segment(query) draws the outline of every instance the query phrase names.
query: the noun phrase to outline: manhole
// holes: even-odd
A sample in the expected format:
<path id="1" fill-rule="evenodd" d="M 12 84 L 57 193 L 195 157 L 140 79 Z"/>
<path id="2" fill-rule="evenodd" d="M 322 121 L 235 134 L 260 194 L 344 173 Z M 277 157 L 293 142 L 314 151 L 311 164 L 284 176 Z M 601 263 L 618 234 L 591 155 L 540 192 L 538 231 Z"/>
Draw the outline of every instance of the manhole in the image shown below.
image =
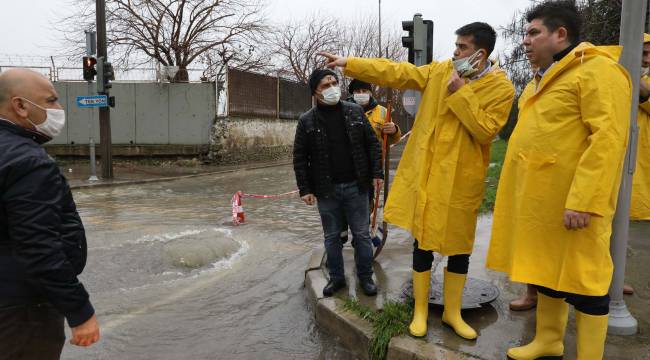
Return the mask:
<path id="1" fill-rule="evenodd" d="M 464 287 L 462 303 L 462 309 L 480 308 L 482 304 L 486 304 L 495 300 L 500 295 L 498 288 L 492 284 L 483 280 L 472 278 L 468 278 Z M 443 295 L 443 275 L 434 275 L 431 279 L 429 303 L 442 306 L 444 304 Z M 409 281 L 405 284 L 403 292 L 404 296 L 412 297 L 412 282 Z"/>

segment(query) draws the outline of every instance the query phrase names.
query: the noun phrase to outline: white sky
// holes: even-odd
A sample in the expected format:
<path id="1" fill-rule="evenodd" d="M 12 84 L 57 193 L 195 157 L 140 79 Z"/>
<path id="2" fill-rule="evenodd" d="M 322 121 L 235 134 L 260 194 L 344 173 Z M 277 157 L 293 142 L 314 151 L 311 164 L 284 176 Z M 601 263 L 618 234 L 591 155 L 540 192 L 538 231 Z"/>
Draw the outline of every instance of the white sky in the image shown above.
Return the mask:
<path id="1" fill-rule="evenodd" d="M 407 20 L 411 20 L 415 13 L 421 13 L 424 19 L 434 21 L 434 54 L 444 58 L 451 57 L 454 49 L 455 30 L 468 23 L 479 21 L 485 22 L 492 25 L 499 34 L 498 27 L 506 25 L 512 18 L 515 11 L 524 9 L 531 4 L 531 0 L 381 0 L 382 28 L 391 27 L 402 31 L 401 22 Z M 273 20 L 299 20 L 310 14 L 326 14 L 353 21 L 369 15 L 378 16 L 378 0 L 325 0 L 321 1 L 307 0 L 269 0 L 269 18 Z M 504 46 L 498 39 L 494 55 Z"/>
<path id="2" fill-rule="evenodd" d="M 530 4 L 530 0 L 497 0 L 493 1 L 477 0 L 382 0 L 382 23 L 385 28 L 391 27 L 401 30 L 401 21 L 411 19 L 416 12 L 422 13 L 423 17 L 434 21 L 434 54 L 444 58 L 449 57 L 453 51 L 454 31 L 464 24 L 475 21 L 483 21 L 489 23 L 498 31 L 498 27 L 507 24 L 516 10 L 521 10 Z M 0 65 L 7 60 L 7 55 L 20 55 L 24 59 L 30 56 L 42 56 L 57 55 L 57 35 L 52 26 L 61 16 L 71 13 L 71 6 L 69 0 L 1 0 L 3 19 L 0 24 Z M 378 0 L 267 0 L 269 21 L 282 22 L 289 20 L 297 21 L 312 13 L 333 15 L 342 19 L 353 20 L 368 16 L 378 16 Z M 504 45 L 497 42 L 497 52 Z M 79 34 L 80 41 L 84 41 L 84 34 Z"/>

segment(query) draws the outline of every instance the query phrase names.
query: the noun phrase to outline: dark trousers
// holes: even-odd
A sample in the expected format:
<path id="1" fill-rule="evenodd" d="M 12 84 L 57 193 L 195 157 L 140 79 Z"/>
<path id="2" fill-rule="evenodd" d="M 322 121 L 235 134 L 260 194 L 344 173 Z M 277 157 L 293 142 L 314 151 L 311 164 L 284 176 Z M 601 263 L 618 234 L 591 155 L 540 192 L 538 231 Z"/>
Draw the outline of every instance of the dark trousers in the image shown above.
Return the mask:
<path id="1" fill-rule="evenodd" d="M 609 314 L 609 304 L 610 300 L 609 295 L 599 296 L 589 296 L 556 291 L 548 288 L 536 285 L 538 292 L 550 297 L 558 299 L 563 298 L 568 303 L 574 306 L 575 309 L 585 314 L 599 316 Z"/>
<path id="2" fill-rule="evenodd" d="M 30 304 L 4 307 L 0 307 L 0 360 L 59 360 L 65 340 L 64 325 L 64 317 L 49 304 Z"/>
<path id="3" fill-rule="evenodd" d="M 328 267 L 331 280 L 344 280 L 344 265 L 342 251 L 343 246 L 340 235 L 348 224 L 352 232 L 354 252 L 357 274 L 360 279 L 367 279 L 373 276 L 372 263 L 373 254 L 369 231 L 368 206 L 368 193 L 360 190 L 356 182 L 335 184 L 334 192 L 328 197 L 320 197 L 316 200 L 323 228 Z"/>
<path id="4" fill-rule="evenodd" d="M 418 249 L 418 241 L 415 239 L 413 254 L 413 270 L 417 272 L 422 272 L 431 270 L 434 256 L 432 251 Z M 449 256 L 448 260 L 447 271 L 450 272 L 460 274 L 467 274 L 469 266 L 469 254 L 461 254 Z"/>

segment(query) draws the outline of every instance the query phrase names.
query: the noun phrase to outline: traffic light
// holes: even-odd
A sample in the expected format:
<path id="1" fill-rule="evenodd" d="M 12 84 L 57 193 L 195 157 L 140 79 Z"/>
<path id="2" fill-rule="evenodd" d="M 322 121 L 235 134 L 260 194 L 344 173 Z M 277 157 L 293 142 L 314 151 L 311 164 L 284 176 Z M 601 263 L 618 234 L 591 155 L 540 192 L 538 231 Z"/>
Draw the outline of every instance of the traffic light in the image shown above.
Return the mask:
<path id="1" fill-rule="evenodd" d="M 408 61 L 418 66 L 430 63 L 432 60 L 433 24 L 432 20 L 423 20 L 420 13 L 415 14 L 412 21 L 403 21 L 402 26 L 403 30 L 408 32 L 408 36 L 402 37 L 402 45 L 408 49 Z"/>
<path id="2" fill-rule="evenodd" d="M 425 20 L 423 21 L 426 26 L 426 45 L 425 54 L 424 59 L 425 57 L 425 63 L 428 64 L 432 62 L 433 60 L 432 56 L 433 54 L 433 36 L 434 24 L 432 20 Z"/>
<path id="3" fill-rule="evenodd" d="M 408 49 L 408 62 L 414 64 L 415 64 L 415 59 L 413 46 L 414 44 L 414 21 L 402 21 L 402 26 L 403 30 L 408 32 L 408 36 L 402 37 L 402 46 Z"/>
<path id="4" fill-rule="evenodd" d="M 95 76 L 97 73 L 95 66 L 97 63 L 97 61 L 94 57 L 90 56 L 84 56 L 83 59 L 83 77 L 85 81 L 93 81 Z"/>
<path id="5" fill-rule="evenodd" d="M 114 74 L 114 70 L 110 62 L 105 62 L 104 57 L 99 57 L 97 64 L 97 92 L 100 94 L 107 93 L 112 86 L 113 85 L 109 82 L 115 79 Z"/>

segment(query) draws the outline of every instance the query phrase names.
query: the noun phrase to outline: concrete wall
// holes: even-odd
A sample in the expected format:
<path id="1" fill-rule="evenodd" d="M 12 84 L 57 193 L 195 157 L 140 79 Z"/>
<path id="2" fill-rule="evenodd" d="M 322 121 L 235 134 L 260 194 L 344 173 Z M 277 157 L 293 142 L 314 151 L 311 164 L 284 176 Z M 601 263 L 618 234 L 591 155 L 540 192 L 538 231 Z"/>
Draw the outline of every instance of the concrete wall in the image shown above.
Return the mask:
<path id="1" fill-rule="evenodd" d="M 114 156 L 201 156 L 207 154 L 209 159 L 221 163 L 232 163 L 286 159 L 291 153 L 297 120 L 232 117 L 216 118 L 216 89 L 214 83 L 171 84 L 167 83 L 114 83 L 110 94 L 116 97 L 116 107 L 111 109 L 111 126 Z M 67 113 L 67 122 L 62 134 L 45 147 L 51 155 L 88 157 L 90 128 L 92 124 L 95 142 L 99 144 L 98 110 L 76 108 L 76 97 L 88 94 L 87 84 L 82 82 L 56 82 L 55 86 Z M 97 147 L 97 157 L 101 156 Z"/>
<path id="2" fill-rule="evenodd" d="M 297 120 L 290 120 L 259 118 L 219 117 L 213 127 L 209 158 L 222 163 L 233 163 L 245 161 L 256 161 L 286 159 L 290 154 L 292 149 Z"/>
<path id="3" fill-rule="evenodd" d="M 216 116 L 216 89 L 214 83 L 197 83 L 181 84 L 159 83 L 114 83 L 110 94 L 116 98 L 116 107 L 111 109 L 111 122 L 112 142 L 116 145 L 209 145 L 210 129 Z M 99 123 L 97 110 L 76 107 L 76 96 L 88 95 L 88 85 L 84 82 L 56 82 L 55 87 L 66 110 L 67 122 L 62 134 L 50 143 L 54 145 L 79 145 L 88 144 L 92 125 L 95 142 L 99 144 Z"/>

